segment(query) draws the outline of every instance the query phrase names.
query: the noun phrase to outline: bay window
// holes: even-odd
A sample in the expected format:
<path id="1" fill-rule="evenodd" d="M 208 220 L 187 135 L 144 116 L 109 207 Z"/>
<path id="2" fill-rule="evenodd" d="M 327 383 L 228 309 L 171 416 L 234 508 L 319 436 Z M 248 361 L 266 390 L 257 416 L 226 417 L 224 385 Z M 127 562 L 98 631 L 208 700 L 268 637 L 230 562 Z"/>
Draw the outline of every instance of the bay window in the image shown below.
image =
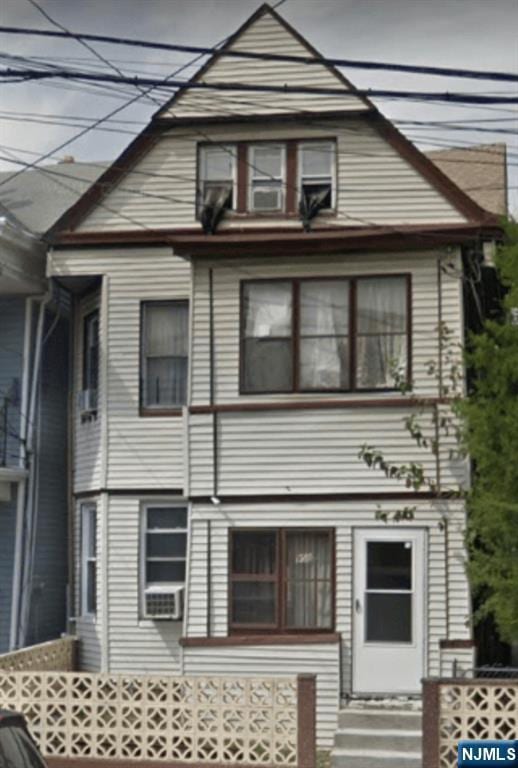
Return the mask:
<path id="1" fill-rule="evenodd" d="M 314 278 L 244 281 L 242 286 L 241 371 L 241 390 L 242 394 L 296 392 L 330 392 L 395 389 L 397 374 L 410 381 L 410 325 L 409 308 L 410 278 L 406 274 L 380 277 Z"/>
<path id="2" fill-rule="evenodd" d="M 142 383 L 142 409 L 153 410 L 173 409 L 180 407 L 186 403 L 187 395 L 188 360 L 188 315 L 188 301 L 184 300 L 144 302 L 142 306 L 141 377 Z"/>
<path id="3" fill-rule="evenodd" d="M 239 529 L 231 532 L 230 615 L 230 628 L 234 631 L 248 630 L 282 632 L 331 631 L 334 623 L 334 533 L 328 529 L 291 529 L 255 530 Z"/>

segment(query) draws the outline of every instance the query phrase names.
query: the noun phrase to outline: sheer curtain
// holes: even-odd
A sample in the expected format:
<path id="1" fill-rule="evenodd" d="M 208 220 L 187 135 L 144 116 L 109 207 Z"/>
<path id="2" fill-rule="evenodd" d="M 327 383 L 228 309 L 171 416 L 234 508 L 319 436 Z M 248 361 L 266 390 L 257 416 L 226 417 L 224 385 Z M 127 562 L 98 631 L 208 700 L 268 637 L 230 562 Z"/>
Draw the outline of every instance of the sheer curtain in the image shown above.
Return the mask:
<path id="1" fill-rule="evenodd" d="M 287 536 L 287 626 L 293 628 L 330 628 L 332 624 L 332 549 L 330 535 L 326 532 L 289 532 Z"/>
<path id="2" fill-rule="evenodd" d="M 244 331 L 245 358 L 244 373 L 244 387 L 247 392 L 270 392 L 291 391 L 292 384 L 292 282 L 274 281 L 244 284 L 244 310 L 245 314 Z"/>
<path id="3" fill-rule="evenodd" d="M 362 388 L 378 388 L 394 386 L 394 370 L 405 373 L 407 360 L 407 286 L 406 279 L 402 277 L 392 278 L 372 278 L 358 280 L 357 285 L 357 387 Z"/>
<path id="4" fill-rule="evenodd" d="M 186 401 L 186 393 L 188 354 L 188 302 L 179 301 L 146 305 L 145 314 L 145 326 L 146 386 L 145 397 L 146 405 L 183 405 Z"/>
<path id="5" fill-rule="evenodd" d="M 300 386 L 304 389 L 347 389 L 349 385 L 349 282 L 344 280 L 322 281 L 309 280 L 300 282 Z"/>

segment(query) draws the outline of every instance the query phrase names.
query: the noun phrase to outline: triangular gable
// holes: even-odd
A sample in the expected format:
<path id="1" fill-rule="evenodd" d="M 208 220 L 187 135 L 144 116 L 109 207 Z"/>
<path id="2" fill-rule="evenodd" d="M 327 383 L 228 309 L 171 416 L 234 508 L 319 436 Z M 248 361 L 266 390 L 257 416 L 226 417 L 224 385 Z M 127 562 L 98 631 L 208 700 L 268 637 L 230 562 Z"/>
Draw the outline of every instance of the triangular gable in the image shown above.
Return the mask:
<path id="1" fill-rule="evenodd" d="M 291 114 L 299 112 L 319 112 L 343 110 L 367 110 L 373 107 L 364 97 L 356 95 L 355 89 L 337 69 L 325 63 L 318 65 L 293 62 L 272 61 L 225 56 L 221 53 L 243 51 L 269 55 L 287 55 L 321 60 L 322 55 L 268 5 L 262 5 L 227 42 L 217 54 L 213 55 L 191 81 L 217 85 L 219 83 L 244 83 L 255 86 L 304 87 L 342 89 L 343 95 L 276 93 L 266 92 L 202 90 L 185 88 L 179 91 L 168 105 L 161 109 L 157 117 L 191 118 L 211 116 L 239 116 L 263 114 Z"/>
<path id="2" fill-rule="evenodd" d="M 152 177 L 146 177 L 146 169 L 156 172 L 169 165 L 172 177 L 179 172 L 179 166 L 187 160 L 182 153 L 175 159 L 166 157 L 161 149 L 163 137 L 171 126 L 182 124 L 182 118 L 211 122 L 231 119 L 235 124 L 251 118 L 245 104 L 233 105 L 230 112 L 221 112 L 221 103 L 214 103 L 214 92 L 184 89 L 177 92 L 171 101 L 157 113 L 149 125 L 125 150 L 104 174 L 54 226 L 49 233 L 59 242 L 59 234 L 81 229 L 85 234 L 99 232 L 99 243 L 107 232 L 161 229 L 164 225 L 158 222 L 160 202 L 150 197 L 148 206 L 138 204 L 138 189 L 154 193 Z M 322 63 L 322 68 L 318 65 L 295 64 L 299 78 L 309 78 L 313 84 L 321 78 L 320 85 L 336 88 L 343 87 L 344 97 L 325 96 L 322 101 L 311 102 L 311 108 L 320 113 L 324 122 L 326 110 L 332 116 L 360 118 L 361 114 L 408 166 L 414 169 L 442 203 L 437 210 L 437 222 L 451 220 L 451 211 L 457 211 L 462 220 L 486 224 L 491 215 L 479 206 L 407 139 L 366 99 L 356 95 L 354 87 L 334 68 Z M 270 51 L 320 58 L 319 54 L 269 6 L 262 6 L 227 42 L 226 46 L 238 50 L 257 50 L 260 43 Z M 234 75 L 224 69 L 239 61 L 238 80 L 244 82 L 272 82 L 273 72 L 270 61 L 265 69 L 262 62 L 252 59 L 222 58 L 220 53 L 210 58 L 193 79 L 222 79 L 228 81 Z M 270 100 L 273 94 L 247 94 L 243 98 L 260 121 L 262 114 L 277 114 L 280 119 L 297 118 L 301 110 L 292 103 L 287 107 L 286 95 L 282 94 L 282 102 L 273 104 Z M 276 63 L 281 79 L 286 82 L 286 64 Z M 150 206 L 155 215 L 144 222 L 138 221 Z M 198 227 L 191 204 L 189 226 Z M 240 98 L 235 92 L 222 94 L 227 100 Z M 195 177 L 196 167 L 185 169 L 185 175 Z M 309 109 L 308 97 L 304 96 L 303 112 Z M 444 219 L 438 211 L 448 211 L 448 205 L 450 214 Z M 172 225 L 169 206 L 165 219 Z M 260 105 L 257 97 L 267 97 Z M 172 186 L 168 194 L 175 198 Z M 402 208 L 401 223 L 406 219 Z M 194 201 L 194 187 L 189 194 Z M 157 192 L 163 192 L 161 184 Z M 132 193 L 125 189 L 126 184 Z"/>

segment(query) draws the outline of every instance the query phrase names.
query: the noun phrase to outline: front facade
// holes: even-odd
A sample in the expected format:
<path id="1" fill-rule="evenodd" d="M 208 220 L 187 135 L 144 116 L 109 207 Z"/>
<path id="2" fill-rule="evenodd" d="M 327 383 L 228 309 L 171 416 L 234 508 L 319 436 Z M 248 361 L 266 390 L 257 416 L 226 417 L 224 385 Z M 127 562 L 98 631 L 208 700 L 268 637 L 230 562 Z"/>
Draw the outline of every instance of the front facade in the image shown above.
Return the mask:
<path id="1" fill-rule="evenodd" d="M 452 458 L 453 438 L 442 438 L 437 455 L 416 446 L 403 421 L 417 411 L 429 431 L 447 410 L 445 348 L 437 328 L 448 327 L 453 344 L 463 341 L 462 247 L 489 230 L 490 218 L 413 148 L 341 76 L 323 64 L 268 62 L 222 55 L 208 63 L 196 80 L 214 87 L 182 90 L 102 180 L 103 196 L 93 189 L 56 226 L 47 273 L 73 294 L 74 411 L 72 416 L 73 478 L 74 611 L 83 669 L 178 674 L 318 674 L 318 738 L 323 746 L 331 740 L 341 696 L 418 695 L 422 676 L 444 672 L 454 659 L 472 666 L 469 590 L 464 567 L 464 506 L 450 492 L 469 481 L 467 462 Z M 276 13 L 263 6 L 228 43 L 226 50 L 319 57 Z M 432 486 L 414 490 L 358 458 L 363 445 L 375 446 L 393 463 L 419 462 Z M 221 91 L 218 82 L 267 84 L 326 89 L 323 93 Z M 403 523 L 392 521 L 398 510 L 414 510 Z M 404 395 L 396 380 L 411 386 Z"/>

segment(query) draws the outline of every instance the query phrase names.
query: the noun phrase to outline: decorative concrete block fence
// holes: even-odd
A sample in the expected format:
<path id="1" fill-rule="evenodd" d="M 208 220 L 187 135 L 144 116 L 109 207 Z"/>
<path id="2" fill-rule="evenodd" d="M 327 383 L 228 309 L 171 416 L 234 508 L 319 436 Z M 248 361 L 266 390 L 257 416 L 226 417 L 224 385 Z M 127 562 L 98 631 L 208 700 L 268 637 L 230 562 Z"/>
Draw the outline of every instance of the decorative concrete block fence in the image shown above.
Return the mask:
<path id="1" fill-rule="evenodd" d="M 515 739 L 518 732 L 518 679 L 474 679 L 434 679 L 423 681 L 423 768 L 457 768 L 457 746 L 459 741 L 465 739 Z"/>
<path id="2" fill-rule="evenodd" d="M 75 671 L 77 667 L 77 661 L 78 641 L 76 637 L 67 636 L 62 638 L 32 646 L 16 651 L 0 655 L 0 672 L 33 671 Z"/>
<path id="3" fill-rule="evenodd" d="M 0 706 L 22 711 L 43 754 L 52 765 L 101 766 L 106 759 L 124 761 L 124 767 L 152 762 L 172 766 L 185 763 L 220 765 L 267 766 L 315 768 L 315 677 L 310 675 L 280 678 L 184 677 L 120 675 L 56 672 L 15 672 L 0 674 Z"/>

